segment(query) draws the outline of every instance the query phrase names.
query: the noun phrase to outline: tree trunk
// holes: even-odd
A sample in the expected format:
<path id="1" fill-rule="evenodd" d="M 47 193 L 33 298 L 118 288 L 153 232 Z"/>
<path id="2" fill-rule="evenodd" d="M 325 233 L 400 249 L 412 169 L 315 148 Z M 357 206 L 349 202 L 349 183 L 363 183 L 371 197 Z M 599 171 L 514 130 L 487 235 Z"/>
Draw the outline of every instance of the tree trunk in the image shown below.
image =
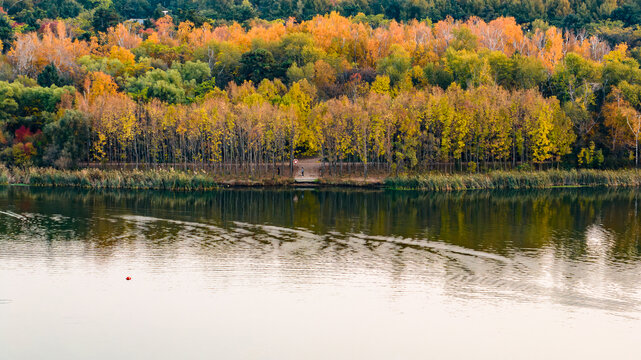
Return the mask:
<path id="1" fill-rule="evenodd" d="M 292 135 L 290 142 L 290 175 L 293 179 L 294 175 L 294 167 L 293 163 L 294 157 L 294 146 L 293 141 L 294 139 Z"/>

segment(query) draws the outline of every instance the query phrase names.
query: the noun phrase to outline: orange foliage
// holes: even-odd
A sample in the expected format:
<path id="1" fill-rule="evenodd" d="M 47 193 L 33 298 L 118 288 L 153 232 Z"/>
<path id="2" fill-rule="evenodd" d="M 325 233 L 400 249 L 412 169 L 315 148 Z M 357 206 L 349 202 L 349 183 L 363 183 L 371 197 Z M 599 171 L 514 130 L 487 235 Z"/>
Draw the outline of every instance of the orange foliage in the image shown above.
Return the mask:
<path id="1" fill-rule="evenodd" d="M 538 57 L 547 68 L 551 70 L 555 67 L 562 58 L 564 54 L 564 50 L 563 48 L 564 42 L 561 30 L 554 27 L 552 27 L 545 31 L 537 29 L 528 47 L 528 55 L 534 56 Z"/>
<path id="2" fill-rule="evenodd" d="M 501 17 L 488 22 L 474 16 L 463 23 L 450 17 L 431 26 L 427 23 L 414 20 L 407 23 L 392 21 L 386 25 L 375 28 L 333 12 L 326 15 L 319 15 L 310 20 L 297 23 L 290 19 L 284 22 L 253 21 L 247 29 L 236 23 L 215 27 L 207 23 L 197 28 L 190 22 L 184 22 L 175 27 L 172 17 L 166 16 L 157 20 L 152 29 L 140 30 L 137 24 L 127 23 L 110 28 L 105 36 L 101 55 L 107 55 L 125 62 L 132 62 L 133 54 L 128 51 L 143 44 L 143 33 L 147 36 L 147 42 L 162 44 L 172 47 L 182 46 L 186 49 L 185 54 L 214 42 L 227 42 L 242 52 L 249 51 L 254 43 L 272 44 L 281 40 L 285 35 L 295 32 L 310 33 L 315 47 L 327 55 L 326 60 L 337 70 L 340 63 L 348 64 L 345 69 L 355 65 L 362 67 L 375 67 L 380 59 L 389 56 L 393 45 L 400 46 L 412 56 L 412 65 L 424 66 L 431 62 L 437 62 L 456 38 L 458 30 L 467 29 L 474 37 L 478 50 L 500 51 L 509 56 L 518 53 L 538 58 L 551 71 L 568 52 L 577 53 L 586 58 L 600 62 L 609 51 L 607 44 L 595 37 L 588 37 L 583 33 L 564 33 L 559 29 L 551 27 L 545 31 L 538 29 L 532 34 L 526 34 L 512 17 Z M 18 34 L 13 48 L 9 53 L 9 58 L 18 74 L 34 76 L 52 61 L 61 71 L 73 74 L 77 71 L 76 58 L 89 53 L 97 47 L 95 42 L 73 41 L 68 35 L 63 22 L 57 21 L 43 27 L 43 33 L 40 37 L 36 33 Z M 163 59 L 169 64 L 175 59 Z"/>
<path id="3" fill-rule="evenodd" d="M 466 24 L 479 40 L 482 46 L 492 51 L 501 51 L 510 56 L 517 51 L 522 51 L 525 38 L 521 26 L 517 24 L 514 18 L 510 17 L 501 17 L 487 23 L 480 19 L 476 18 L 470 19 Z"/>
<path id="4" fill-rule="evenodd" d="M 9 61 L 14 65 L 18 74 L 34 76 L 50 63 L 53 63 L 59 71 L 72 75 L 76 74 L 78 67 L 75 60 L 79 57 L 89 54 L 92 49 L 92 44 L 84 41 L 73 40 L 68 36 L 64 22 L 57 22 L 54 32 L 50 26 L 44 28 L 42 36 L 34 32 L 23 34 L 17 34 L 14 45 L 8 54 Z"/>
<path id="5" fill-rule="evenodd" d="M 171 47 L 178 46 L 180 42 L 177 38 L 177 34 L 176 29 L 171 16 L 167 15 L 161 18 L 160 18 L 154 22 L 155 30 L 151 35 L 149 39 L 155 42 L 163 44 Z M 186 26 L 182 24 L 184 28 L 189 27 L 188 23 Z"/>
<path id="6" fill-rule="evenodd" d="M 96 110 L 103 111 L 99 108 L 103 106 L 101 99 L 107 96 L 115 96 L 117 93 L 117 86 L 111 77 L 107 74 L 100 72 L 93 72 L 88 74 L 84 82 L 84 94 L 77 94 L 78 106 L 80 109 L 89 113 L 94 113 Z"/>
<path id="7" fill-rule="evenodd" d="M 108 29 L 107 36 L 107 46 L 110 48 L 114 46 L 121 47 L 127 49 L 132 49 L 140 45 L 142 41 L 142 37 L 134 30 L 133 24 L 127 24 L 130 26 L 126 26 L 123 24 L 119 24 L 116 26 Z"/>

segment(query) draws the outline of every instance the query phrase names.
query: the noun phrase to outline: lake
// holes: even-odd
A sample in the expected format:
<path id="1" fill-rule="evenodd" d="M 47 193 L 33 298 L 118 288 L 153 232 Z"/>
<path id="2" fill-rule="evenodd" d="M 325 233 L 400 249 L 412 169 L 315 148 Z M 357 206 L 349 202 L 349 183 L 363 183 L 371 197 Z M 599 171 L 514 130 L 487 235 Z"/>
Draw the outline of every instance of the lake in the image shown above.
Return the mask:
<path id="1" fill-rule="evenodd" d="M 88 191 L 0 186 L 0 359 L 511 359 L 571 358 L 594 359 L 640 359 L 641 355 L 641 225 L 640 192 L 629 190 L 582 190 L 574 189 L 516 192 L 427 193 L 403 191 L 324 189 L 229 189 L 204 193 L 173 193 L 138 191 Z"/>

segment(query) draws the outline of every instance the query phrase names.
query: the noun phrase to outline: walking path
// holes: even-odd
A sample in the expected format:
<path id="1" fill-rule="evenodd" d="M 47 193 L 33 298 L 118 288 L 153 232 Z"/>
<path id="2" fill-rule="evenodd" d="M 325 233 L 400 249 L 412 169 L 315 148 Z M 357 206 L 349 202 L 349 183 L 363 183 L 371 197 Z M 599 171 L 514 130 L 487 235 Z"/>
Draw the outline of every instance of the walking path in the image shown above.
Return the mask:
<path id="1" fill-rule="evenodd" d="M 294 181 L 297 183 L 312 183 L 317 181 L 320 176 L 320 173 L 322 165 L 320 158 L 312 158 L 308 159 L 303 159 L 299 160 L 295 168 Z M 304 177 L 301 173 L 301 169 L 304 169 Z"/>

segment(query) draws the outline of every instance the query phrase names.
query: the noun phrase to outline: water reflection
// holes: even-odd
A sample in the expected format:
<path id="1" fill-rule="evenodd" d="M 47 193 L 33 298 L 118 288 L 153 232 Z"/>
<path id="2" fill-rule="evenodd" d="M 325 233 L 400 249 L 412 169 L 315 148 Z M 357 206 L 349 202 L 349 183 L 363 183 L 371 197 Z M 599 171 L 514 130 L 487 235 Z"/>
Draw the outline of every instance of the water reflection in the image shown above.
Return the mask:
<path id="1" fill-rule="evenodd" d="M 123 269 L 137 272 L 133 279 L 149 287 L 144 294 L 188 293 L 190 301 L 203 301 L 193 308 L 214 316 L 206 301 L 233 302 L 262 309 L 295 322 L 291 309 L 312 301 L 329 309 L 351 303 L 346 294 L 366 310 L 369 303 L 377 313 L 384 307 L 402 308 L 385 325 L 393 328 L 406 311 L 419 319 L 434 316 L 433 311 L 446 311 L 448 319 L 461 312 L 472 318 L 496 313 L 473 310 L 495 305 L 505 313 L 498 318 L 509 328 L 524 306 L 548 322 L 559 317 L 558 308 L 532 311 L 532 306 L 549 305 L 578 312 L 594 311 L 639 323 L 641 296 L 641 249 L 637 191 L 552 190 L 531 192 L 476 192 L 445 194 L 410 192 L 323 190 L 229 190 L 192 194 L 182 193 L 54 190 L 0 187 L 0 284 L 19 293 L 14 277 L 34 286 L 35 296 L 57 292 L 41 290 L 53 278 L 63 283 L 75 273 L 106 281 L 105 274 L 121 277 Z M 22 303 L 0 289 L 0 311 Z M 261 299 L 271 306 L 290 306 L 280 310 L 266 310 L 247 299 Z M 104 290 L 95 283 L 82 284 L 102 295 Z M 257 326 L 251 317 L 239 323 Z M 166 310 L 161 299 L 157 305 L 147 307 Z M 324 310 L 312 320 L 323 322 Z M 364 338 L 371 336 L 366 329 L 362 329 Z M 557 324 L 561 334 L 565 325 Z"/>
<path id="2" fill-rule="evenodd" d="M 114 214 L 132 214 L 207 224 L 225 228 L 238 228 L 240 223 L 272 225 L 279 228 L 294 229 L 299 228 L 318 234 L 358 234 L 434 240 L 508 256 L 514 250 L 539 249 L 552 245 L 564 257 L 581 259 L 589 254 L 592 239 L 587 229 L 604 229 L 613 238 L 607 256 L 613 260 L 637 260 L 641 250 L 639 218 L 636 212 L 638 194 L 634 191 L 606 191 L 553 190 L 530 192 L 475 192 L 448 194 L 436 194 L 413 192 L 356 191 L 229 190 L 194 194 L 149 192 L 87 192 L 83 191 L 15 188 L 0 188 L 0 199 L 3 212 L 29 218 L 27 223 L 1 213 L 0 234 L 20 233 L 24 226 L 44 227 L 50 240 L 70 230 L 78 238 L 97 237 L 101 246 L 109 247 L 115 231 L 127 231 L 126 223 L 114 218 Z M 156 234 L 162 237 L 176 238 L 175 227 L 164 227 L 168 234 Z"/>
<path id="3" fill-rule="evenodd" d="M 101 192 L 16 188 L 5 188 L 0 191 L 0 205 L 5 213 L 0 224 L 0 239 L 5 256 L 17 255 L 11 251 L 43 240 L 50 244 L 61 241 L 78 241 L 84 252 L 93 254 L 100 261 L 104 261 L 124 247 L 136 248 L 149 253 L 163 265 L 170 262 L 178 250 L 187 247 L 203 256 L 215 258 L 243 250 L 249 253 L 252 262 L 260 263 L 261 257 L 277 255 L 286 259 L 297 270 L 313 269 L 313 261 L 354 262 L 369 270 L 389 271 L 391 277 L 416 276 L 441 280 L 455 295 L 470 296 L 492 292 L 497 296 L 546 297 L 558 302 L 620 310 L 636 309 L 641 244 L 638 239 L 640 219 L 636 212 L 638 195 L 636 191 L 606 191 L 553 190 L 530 192 L 474 192 L 451 194 L 407 192 L 319 190 L 228 190 L 195 194 L 147 192 Z"/>

